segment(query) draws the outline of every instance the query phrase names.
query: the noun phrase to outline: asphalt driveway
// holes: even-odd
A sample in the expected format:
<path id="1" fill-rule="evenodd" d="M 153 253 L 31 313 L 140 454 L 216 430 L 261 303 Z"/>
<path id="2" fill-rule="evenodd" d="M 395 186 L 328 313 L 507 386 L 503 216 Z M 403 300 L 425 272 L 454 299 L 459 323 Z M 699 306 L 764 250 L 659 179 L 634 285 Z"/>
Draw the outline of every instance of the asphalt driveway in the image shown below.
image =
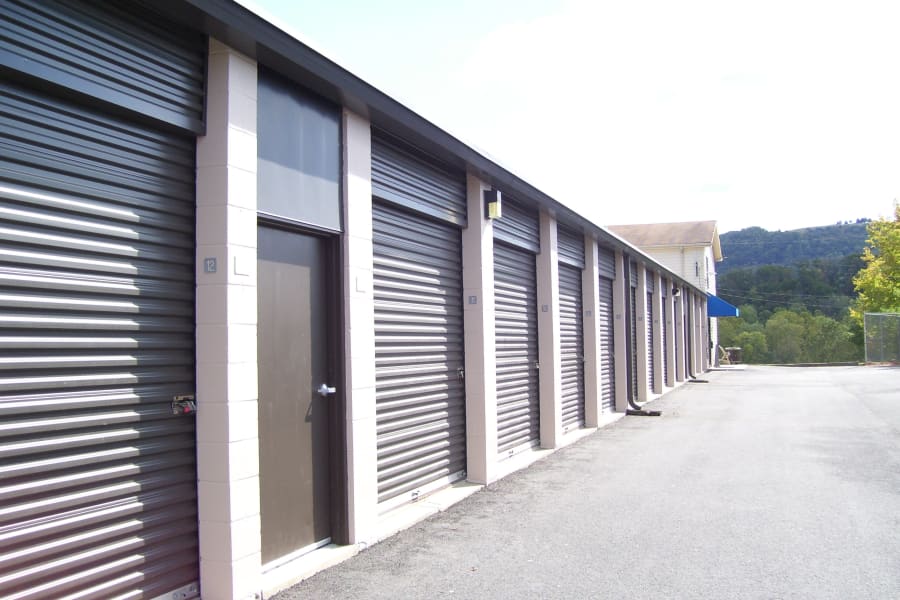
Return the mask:
<path id="1" fill-rule="evenodd" d="M 654 403 L 663 417 L 628 417 L 487 488 L 439 515 L 393 537 L 277 596 L 281 600 L 300 598 L 750 598 L 879 599 L 900 598 L 900 368 L 862 367 L 749 367 L 744 371 L 708 373 L 709 384 L 687 384 Z"/>

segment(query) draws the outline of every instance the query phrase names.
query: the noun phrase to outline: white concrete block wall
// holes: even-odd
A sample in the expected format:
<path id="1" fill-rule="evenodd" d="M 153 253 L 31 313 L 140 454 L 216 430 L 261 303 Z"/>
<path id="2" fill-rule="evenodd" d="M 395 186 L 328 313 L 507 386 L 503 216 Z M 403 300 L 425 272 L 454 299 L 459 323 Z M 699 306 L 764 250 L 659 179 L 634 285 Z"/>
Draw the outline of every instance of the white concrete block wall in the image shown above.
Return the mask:
<path id="1" fill-rule="evenodd" d="M 377 496 L 377 461 L 373 271 L 372 191 L 371 174 L 371 126 L 367 118 L 345 109 L 342 116 L 343 144 L 342 186 L 344 232 L 342 236 L 343 254 L 343 277 L 344 361 L 345 371 L 344 392 L 347 409 L 346 415 L 348 482 L 348 530 L 351 543 L 370 539 L 378 517 Z"/>
<path id="2" fill-rule="evenodd" d="M 601 389 L 600 358 L 599 346 L 600 340 L 600 326 L 597 316 L 599 304 L 599 281 L 598 248 L 597 241 L 589 236 L 585 236 L 585 267 L 582 272 L 584 349 L 585 423 L 586 427 L 598 427 L 601 409 L 600 402 Z"/>
<path id="3" fill-rule="evenodd" d="M 464 306 L 466 417 L 467 443 L 467 477 L 470 482 L 485 484 L 496 480 L 497 446 L 496 350 L 493 251 L 493 223 L 484 217 L 483 191 L 491 189 L 476 177 L 467 175 L 468 227 L 462 231 Z"/>
<path id="4" fill-rule="evenodd" d="M 540 424 L 541 448 L 555 448 L 559 446 L 563 434 L 561 402 L 561 364 L 557 233 L 557 222 L 553 216 L 543 211 L 540 215 L 540 238 L 541 251 L 537 258 L 537 268 L 538 288 L 537 292 L 540 377 Z"/>
<path id="5" fill-rule="evenodd" d="M 197 139 L 197 305 L 196 309 L 197 373 L 197 447 L 201 593 L 208 600 L 253 598 L 260 590 L 261 560 L 258 432 L 256 247 L 257 171 L 256 123 L 257 117 L 257 66 L 255 62 L 211 38 L 209 45 L 207 135 Z M 203 268 L 209 259 L 215 259 L 217 272 L 209 273 Z"/>
<path id="6" fill-rule="evenodd" d="M 615 278 L 613 287 L 614 335 L 614 351 L 615 357 L 614 368 L 616 385 L 615 396 L 616 412 L 624 412 L 629 407 L 627 385 L 628 387 L 628 365 L 629 359 L 626 341 L 629 334 L 626 310 L 629 301 L 630 284 L 625 275 L 625 258 L 620 251 L 615 251 Z"/>

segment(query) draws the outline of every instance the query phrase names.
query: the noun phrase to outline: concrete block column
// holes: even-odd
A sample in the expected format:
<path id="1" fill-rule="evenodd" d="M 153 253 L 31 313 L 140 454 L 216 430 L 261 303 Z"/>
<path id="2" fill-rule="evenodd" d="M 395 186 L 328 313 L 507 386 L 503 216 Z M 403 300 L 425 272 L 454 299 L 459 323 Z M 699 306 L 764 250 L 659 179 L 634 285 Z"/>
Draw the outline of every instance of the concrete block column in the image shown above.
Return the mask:
<path id="1" fill-rule="evenodd" d="M 539 357 L 540 369 L 540 425 L 541 447 L 546 448 L 557 448 L 563 436 L 561 397 L 562 396 L 560 334 L 557 223 L 553 216 L 543 211 L 540 216 L 540 240 L 541 250 L 537 258 L 537 283 Z"/>
<path id="2" fill-rule="evenodd" d="M 663 303 L 663 319 L 666 324 L 667 335 L 665 341 L 667 362 L 666 367 L 668 375 L 665 385 L 669 387 L 674 387 L 677 376 L 677 369 L 676 364 L 677 358 L 675 354 L 675 339 L 677 335 L 677 328 L 675 316 L 675 307 L 677 300 L 672 291 L 674 287 L 673 281 L 669 279 L 663 279 L 662 283 L 666 292 L 666 297 Z"/>
<path id="3" fill-rule="evenodd" d="M 648 400 L 652 392 L 649 385 L 649 352 L 647 336 L 647 329 L 650 325 L 647 321 L 647 300 L 646 269 L 643 263 L 637 262 L 637 271 L 636 316 L 637 333 L 636 338 L 637 364 L 638 396 L 639 402 Z"/>
<path id="4" fill-rule="evenodd" d="M 212 38 L 209 43 L 207 134 L 197 140 L 197 305 L 196 309 L 197 373 L 197 450 L 201 594 L 209 600 L 254 598 L 261 588 L 261 554 L 259 476 L 257 354 L 257 219 L 257 64 Z"/>
<path id="5" fill-rule="evenodd" d="M 626 316 L 626 308 L 629 302 L 630 284 L 625 275 L 625 258 L 619 250 L 615 252 L 615 277 L 613 288 L 614 336 L 615 403 L 617 412 L 625 412 L 628 407 L 628 364 L 629 358 L 627 350 L 626 340 L 629 333 Z"/>
<path id="6" fill-rule="evenodd" d="M 349 534 L 351 544 L 368 539 L 377 521 L 377 458 L 374 326 L 371 155 L 371 128 L 369 120 L 345 109 L 343 115 L 343 214 L 344 232 L 342 236 L 343 256 L 345 382 L 344 389 L 346 405 Z"/>
<path id="7" fill-rule="evenodd" d="M 661 394 L 665 385 L 664 376 L 664 355 L 662 347 L 663 342 L 662 337 L 663 307 L 662 289 L 663 281 L 658 271 L 651 274 L 655 288 L 652 297 L 653 343 L 653 354 L 656 359 L 652 367 L 654 374 L 654 387 L 652 392 L 656 394 Z"/>
<path id="8" fill-rule="evenodd" d="M 467 175 L 468 226 L 462 231 L 465 346 L 466 427 L 467 433 L 467 479 L 472 482 L 486 484 L 496 479 L 495 469 L 497 462 L 497 414 L 495 315 L 493 253 L 493 223 L 484 216 L 483 192 L 491 188 L 473 175 Z"/>
<path id="9" fill-rule="evenodd" d="M 674 333 L 676 337 L 675 372 L 676 382 L 684 382 L 686 375 L 685 347 L 686 339 L 686 333 L 685 304 L 686 294 L 683 288 L 679 285 L 680 295 L 674 299 L 674 320 L 675 326 Z"/>
<path id="10" fill-rule="evenodd" d="M 585 424 L 586 427 L 598 427 L 601 408 L 600 398 L 601 394 L 600 335 L 600 324 L 597 317 L 597 313 L 599 306 L 599 282 L 598 245 L 596 240 L 589 236 L 585 236 L 585 267 L 582 272 L 582 282 L 584 314 L 583 319 L 584 343 Z"/>

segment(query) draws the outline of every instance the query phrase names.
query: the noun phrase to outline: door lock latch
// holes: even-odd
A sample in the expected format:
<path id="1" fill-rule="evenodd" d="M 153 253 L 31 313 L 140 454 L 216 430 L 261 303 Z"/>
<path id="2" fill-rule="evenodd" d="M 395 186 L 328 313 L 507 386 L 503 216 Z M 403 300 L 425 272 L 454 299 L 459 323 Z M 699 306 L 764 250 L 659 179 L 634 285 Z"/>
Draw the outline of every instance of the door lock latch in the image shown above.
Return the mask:
<path id="1" fill-rule="evenodd" d="M 197 410 L 194 394 L 187 394 L 185 395 L 177 395 L 173 397 L 172 406 L 172 413 L 175 415 L 188 415 L 195 414 Z"/>
<path id="2" fill-rule="evenodd" d="M 331 387 L 326 384 L 323 381 L 317 389 L 318 394 L 324 397 L 335 394 L 336 392 L 336 387 Z"/>

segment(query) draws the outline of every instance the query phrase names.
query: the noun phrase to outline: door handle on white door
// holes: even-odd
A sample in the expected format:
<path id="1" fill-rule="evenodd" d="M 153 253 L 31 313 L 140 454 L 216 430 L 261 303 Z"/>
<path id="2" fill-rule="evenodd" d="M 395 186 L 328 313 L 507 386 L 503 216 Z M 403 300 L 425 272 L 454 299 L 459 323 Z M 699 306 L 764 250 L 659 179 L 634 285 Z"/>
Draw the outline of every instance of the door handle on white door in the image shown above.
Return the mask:
<path id="1" fill-rule="evenodd" d="M 336 393 L 336 388 L 327 386 L 327 384 L 323 383 L 318 387 L 317 391 L 321 396 L 326 397 Z"/>

